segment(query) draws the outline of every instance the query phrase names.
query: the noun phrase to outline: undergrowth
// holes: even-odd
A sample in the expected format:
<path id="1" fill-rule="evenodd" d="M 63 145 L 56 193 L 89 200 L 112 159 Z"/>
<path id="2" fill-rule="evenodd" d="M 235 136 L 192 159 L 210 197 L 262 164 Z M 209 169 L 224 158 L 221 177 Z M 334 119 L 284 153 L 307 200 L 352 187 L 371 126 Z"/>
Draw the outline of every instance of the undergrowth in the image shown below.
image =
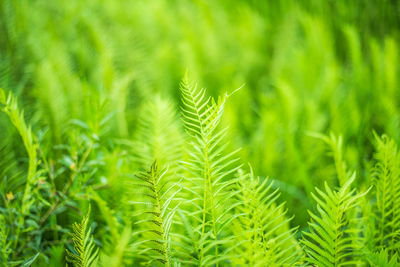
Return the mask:
<path id="1" fill-rule="evenodd" d="M 0 4 L 0 152 L 0 266 L 316 266 L 400 266 L 400 124 L 399 15 L 400 5 L 392 1 L 270 1 L 115 1 L 86 1 L 2 0 Z"/>

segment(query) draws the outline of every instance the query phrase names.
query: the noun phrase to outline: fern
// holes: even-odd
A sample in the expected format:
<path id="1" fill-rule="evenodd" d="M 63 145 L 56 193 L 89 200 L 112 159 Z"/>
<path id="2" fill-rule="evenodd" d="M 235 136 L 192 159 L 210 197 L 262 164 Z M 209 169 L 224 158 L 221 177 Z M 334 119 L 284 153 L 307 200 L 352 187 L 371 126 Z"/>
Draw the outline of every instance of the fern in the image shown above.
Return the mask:
<path id="1" fill-rule="evenodd" d="M 168 166 L 168 173 L 166 174 L 170 179 L 174 179 L 179 171 L 179 163 L 182 157 L 183 143 L 183 138 L 181 130 L 177 122 L 177 115 L 174 107 L 170 101 L 163 99 L 158 95 L 156 95 L 144 104 L 140 111 L 140 117 L 137 130 L 134 141 L 131 146 L 133 153 L 133 163 L 140 168 L 148 168 L 155 160 L 161 169 Z"/>
<path id="2" fill-rule="evenodd" d="M 170 231 L 175 213 L 179 206 L 179 203 L 175 203 L 175 199 L 180 190 L 179 183 L 173 183 L 165 177 L 167 169 L 162 170 L 158 170 L 157 162 L 154 162 L 149 171 L 137 173 L 136 178 L 141 182 L 134 184 L 135 189 L 142 188 L 141 195 L 137 198 L 142 201 L 133 201 L 129 202 L 138 206 L 137 220 L 135 224 L 141 226 L 140 230 L 135 232 L 134 235 L 138 236 L 134 246 L 135 251 L 143 258 L 145 263 L 149 265 L 155 262 L 163 263 L 167 266 L 172 266 L 173 259 L 171 253 Z"/>
<path id="3" fill-rule="evenodd" d="M 262 180 L 254 177 L 253 173 L 247 174 L 240 172 L 240 179 L 238 183 L 240 194 L 238 194 L 239 201 L 244 204 L 237 207 L 234 214 L 243 214 L 235 224 L 234 222 L 233 231 L 239 233 L 235 239 L 240 246 L 233 250 L 234 254 L 239 256 L 235 261 L 241 266 L 291 266 L 296 262 L 300 255 L 300 248 L 294 236 L 296 228 L 290 228 L 288 223 L 292 220 L 286 216 L 287 211 L 284 208 L 284 203 L 277 205 L 276 202 L 280 194 L 278 189 L 272 190 L 273 183 L 266 179 Z"/>
<path id="4" fill-rule="evenodd" d="M 80 223 L 75 222 L 73 225 L 73 232 L 72 237 L 74 252 L 66 250 L 66 260 L 74 266 L 77 267 L 90 267 L 97 266 L 98 250 L 95 246 L 93 240 L 93 236 L 91 236 L 91 229 L 92 228 L 88 227 L 90 211 L 90 206 L 88 212 L 84 217 Z"/>
<path id="5" fill-rule="evenodd" d="M 400 254 L 400 169 L 400 153 L 394 141 L 386 136 L 380 137 L 382 138 L 376 137 L 377 145 L 377 152 L 375 155 L 376 163 L 374 169 L 373 180 L 376 197 L 376 202 L 372 210 L 375 221 L 375 224 L 372 224 L 372 232 L 376 234 L 371 240 L 375 245 L 375 251 L 381 251 L 382 249 L 386 249 L 389 255 Z"/>
<path id="6" fill-rule="evenodd" d="M 399 266 L 399 260 L 396 252 L 391 258 L 388 253 L 387 249 L 383 249 L 379 252 L 373 253 L 367 255 L 367 260 L 371 267 L 379 267 L 383 266 L 388 267 L 395 267 Z"/>
<path id="7" fill-rule="evenodd" d="M 346 266 L 360 264 L 361 249 L 360 247 L 361 231 L 358 227 L 356 221 L 359 219 L 354 212 L 355 208 L 359 203 L 359 199 L 363 197 L 367 192 L 360 194 L 356 194 L 356 190 L 350 188 L 355 178 L 354 173 L 338 191 L 332 190 L 325 182 L 325 187 L 326 193 L 316 188 L 318 195 L 311 194 L 317 203 L 317 208 L 318 214 L 309 211 L 312 220 L 309 224 L 310 232 L 303 232 L 304 235 L 301 241 L 304 245 L 307 262 L 319 266 Z"/>
<path id="8" fill-rule="evenodd" d="M 197 85 L 191 83 L 186 75 L 180 86 L 182 94 L 182 115 L 187 133 L 191 136 L 188 160 L 183 163 L 188 174 L 186 178 L 188 191 L 193 194 L 194 199 L 192 202 L 194 211 L 186 214 L 192 222 L 192 230 L 196 233 L 191 242 L 197 244 L 197 259 L 199 266 L 216 264 L 218 266 L 219 262 L 226 260 L 228 250 L 224 251 L 223 246 L 232 241 L 232 236 L 226 227 L 238 216 L 226 216 L 240 203 L 233 203 L 231 198 L 238 193 L 234 189 L 235 179 L 231 179 L 239 167 L 234 156 L 236 151 L 224 154 L 227 144 L 224 140 L 226 129 L 218 129 L 219 124 L 227 97 L 227 94 L 216 103 L 211 97 L 207 97 L 204 89 L 198 89 Z"/>

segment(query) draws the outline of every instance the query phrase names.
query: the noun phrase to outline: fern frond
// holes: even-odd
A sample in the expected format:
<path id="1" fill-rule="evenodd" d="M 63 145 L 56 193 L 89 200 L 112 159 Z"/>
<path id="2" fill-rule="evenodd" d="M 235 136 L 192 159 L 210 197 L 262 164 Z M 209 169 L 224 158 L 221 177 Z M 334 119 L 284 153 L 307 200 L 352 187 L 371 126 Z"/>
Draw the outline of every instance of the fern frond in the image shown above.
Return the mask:
<path id="1" fill-rule="evenodd" d="M 363 197 L 368 191 L 361 194 L 357 194 L 355 189 L 350 189 L 351 185 L 355 178 L 354 173 L 338 191 L 332 190 L 325 182 L 325 192 L 316 188 L 317 195 L 311 194 L 317 203 L 317 209 L 318 213 L 309 212 L 311 219 L 309 223 L 309 232 L 303 232 L 303 237 L 301 241 L 305 245 L 306 261 L 311 264 L 319 266 L 347 266 L 356 264 L 360 262 L 361 249 L 359 245 L 361 237 L 360 230 L 356 221 L 360 219 L 357 214 L 354 214 L 354 210 L 359 203 L 359 199 Z"/>
<path id="2" fill-rule="evenodd" d="M 162 263 L 168 266 L 172 266 L 171 245 L 170 230 L 173 223 L 173 218 L 180 204 L 175 201 L 177 195 L 181 189 L 178 183 L 174 183 L 165 177 L 168 170 L 166 169 L 159 171 L 156 160 L 152 165 L 149 171 L 137 173 L 136 177 L 139 181 L 135 186 L 136 190 L 141 189 L 141 195 L 137 198 L 141 201 L 131 201 L 130 203 L 136 205 L 138 211 L 136 225 L 140 226 L 140 230 L 135 232 L 137 239 L 133 246 L 135 250 L 143 259 L 145 263 L 150 264 Z"/>
<path id="3" fill-rule="evenodd" d="M 158 95 L 157 95 L 144 104 L 140 112 L 138 128 L 135 136 L 135 140 L 132 146 L 132 148 L 134 155 L 134 161 L 142 168 L 146 168 L 152 164 L 156 160 L 161 167 L 169 166 L 170 173 L 176 172 L 177 170 L 178 163 L 182 156 L 183 137 L 182 136 L 181 131 L 177 123 L 177 115 L 173 105 L 170 101 L 162 98 Z"/>
<path id="4" fill-rule="evenodd" d="M 195 239 L 187 242 L 194 244 L 197 249 L 197 264 L 201 266 L 216 264 L 226 260 L 229 247 L 228 243 L 233 241 L 233 235 L 229 232 L 228 225 L 237 216 L 226 216 L 235 208 L 234 197 L 238 192 L 235 188 L 236 181 L 233 174 L 237 171 L 239 167 L 235 156 L 236 152 L 226 153 L 227 142 L 224 140 L 227 129 L 218 129 L 219 124 L 227 97 L 227 94 L 217 102 L 212 98 L 207 96 L 205 89 L 199 89 L 196 84 L 192 83 L 186 76 L 182 82 L 180 87 L 182 95 L 182 115 L 186 130 L 191 138 L 189 142 L 188 159 L 183 163 L 187 174 L 185 178 L 187 193 L 194 200 L 190 202 L 192 206 L 186 214 L 190 226 L 195 234 L 191 236 Z M 187 261 L 192 257 L 188 256 Z"/>
<path id="5" fill-rule="evenodd" d="M 88 212 L 80 223 L 75 222 L 73 225 L 73 232 L 72 236 L 73 246 L 75 251 L 73 252 L 66 250 L 66 260 L 74 266 L 77 267 L 90 267 L 97 266 L 98 252 L 100 251 L 95 246 L 91 233 L 91 229 L 92 228 L 88 227 L 90 211 L 90 206 Z"/>
<path id="6" fill-rule="evenodd" d="M 371 267 L 379 267 L 383 266 L 388 267 L 395 267 L 399 266 L 400 262 L 397 253 L 390 257 L 390 256 L 387 249 L 383 249 L 379 252 L 367 254 L 367 260 Z"/>
<path id="7" fill-rule="evenodd" d="M 377 145 L 377 152 L 375 155 L 376 163 L 374 169 L 373 180 L 376 197 L 376 202 L 372 210 L 375 218 L 375 224 L 373 225 L 373 231 L 375 235 L 371 241 L 375 244 L 375 251 L 379 251 L 386 248 L 389 255 L 400 254 L 400 169 L 400 154 L 397 145 L 393 140 L 386 136 L 381 137 L 376 137 Z"/>
<path id="8" fill-rule="evenodd" d="M 234 261 L 241 266 L 292 266 L 300 256 L 300 247 L 294 236 L 297 228 L 290 228 L 289 223 L 292 218 L 288 218 L 286 214 L 287 212 L 284 208 L 284 204 L 277 205 L 276 203 L 280 194 L 278 190 L 272 190 L 272 183 L 267 179 L 262 180 L 254 177 L 253 173 L 245 174 L 240 171 L 238 185 L 240 193 L 237 197 L 242 204 L 236 208 L 235 214 L 244 214 L 239 219 L 232 227 L 237 235 L 235 239 L 239 245 L 232 253 L 240 256 Z"/>

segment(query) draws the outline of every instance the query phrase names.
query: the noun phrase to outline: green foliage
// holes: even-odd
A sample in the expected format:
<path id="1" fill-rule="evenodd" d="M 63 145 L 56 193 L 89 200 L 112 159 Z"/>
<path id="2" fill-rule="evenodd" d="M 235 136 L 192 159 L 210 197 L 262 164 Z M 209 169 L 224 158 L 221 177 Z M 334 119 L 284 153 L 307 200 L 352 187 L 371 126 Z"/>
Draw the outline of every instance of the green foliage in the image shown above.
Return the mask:
<path id="1" fill-rule="evenodd" d="M 9 254 L 11 253 L 11 249 L 10 248 L 11 244 L 7 242 L 8 235 L 8 231 L 7 231 L 3 215 L 0 215 L 0 241 L 1 255 L 0 259 L 3 264 L 6 265 L 8 258 Z"/>
<path id="2" fill-rule="evenodd" d="M 359 246 L 360 243 L 361 233 L 355 221 L 359 219 L 357 214 L 354 210 L 358 204 L 358 199 L 365 196 L 366 193 L 360 194 L 356 194 L 356 189 L 351 189 L 351 185 L 356 177 L 354 173 L 347 181 L 339 191 L 334 191 L 325 183 L 325 192 L 316 189 L 319 196 L 312 194 L 317 204 L 318 215 L 312 212 L 309 212 L 311 218 L 310 227 L 310 232 L 304 232 L 304 237 L 302 242 L 305 246 L 306 258 L 307 262 L 321 266 L 347 266 L 360 263 L 361 249 Z"/>
<path id="3" fill-rule="evenodd" d="M 25 214 L 29 208 L 30 205 L 28 203 L 31 192 L 32 185 L 37 181 L 35 181 L 38 177 L 36 172 L 37 168 L 37 155 L 36 148 L 37 146 L 34 142 L 34 137 L 30 128 L 26 124 L 24 118 L 24 113 L 19 110 L 17 102 L 14 96 L 10 92 L 7 98 L 5 96 L 5 92 L 0 87 L 0 104 L 2 105 L 1 110 L 8 115 L 12 123 L 16 128 L 21 137 L 29 158 L 29 164 L 27 176 L 25 189 L 22 200 L 22 207 L 21 212 Z"/>
<path id="4" fill-rule="evenodd" d="M 186 76 L 180 86 L 182 94 L 182 116 L 187 133 L 191 136 L 189 141 L 188 158 L 184 163 L 184 167 L 187 173 L 185 177 L 187 184 L 188 190 L 194 193 L 193 208 L 186 214 L 192 221 L 191 225 L 195 234 L 193 242 L 198 245 L 198 254 L 197 258 L 199 266 L 216 264 L 218 267 L 219 261 L 226 261 L 229 245 L 234 240 L 227 226 L 239 215 L 229 216 L 231 212 L 239 203 L 229 201 L 238 193 L 234 188 L 235 181 L 233 175 L 239 168 L 235 157 L 236 151 L 228 153 L 224 152 L 228 144 L 224 140 L 227 130 L 218 128 L 227 96 L 220 98 L 217 103 L 213 98 L 207 96 L 204 89 L 200 89 L 192 82 Z"/>
<path id="5" fill-rule="evenodd" d="M 234 223 L 233 232 L 237 235 L 236 239 L 239 246 L 235 248 L 233 254 L 240 255 L 235 261 L 241 266 L 290 266 L 296 263 L 300 255 L 300 248 L 297 241 L 294 236 L 296 228 L 290 228 L 289 222 L 293 218 L 286 218 L 287 211 L 284 207 L 284 203 L 277 205 L 277 200 L 280 194 L 278 189 L 272 189 L 273 182 L 266 179 L 255 178 L 253 173 L 245 174 L 241 172 L 238 184 L 239 190 L 238 199 L 241 204 L 235 212 L 242 215 Z"/>
<path id="6" fill-rule="evenodd" d="M 149 171 L 137 174 L 136 177 L 140 182 L 133 185 L 136 189 L 143 188 L 142 198 L 137 198 L 142 201 L 129 202 L 132 204 L 141 205 L 142 207 L 138 209 L 137 219 L 135 223 L 141 225 L 140 229 L 133 235 L 140 235 L 134 245 L 136 251 L 143 258 L 146 265 L 154 264 L 153 261 L 157 261 L 162 263 L 166 266 L 172 266 L 170 229 L 173 223 L 173 218 L 180 204 L 175 202 L 175 196 L 180 192 L 180 187 L 179 183 L 173 183 L 165 178 L 166 170 L 158 170 L 157 162 L 154 162 Z"/>
<path id="7" fill-rule="evenodd" d="M 384 249 L 379 252 L 374 253 L 370 255 L 368 255 L 368 261 L 370 265 L 375 267 L 382 266 L 393 267 L 398 266 L 399 261 L 398 260 L 397 254 L 395 254 L 390 258 L 386 249 Z"/>
<path id="8" fill-rule="evenodd" d="M 87 214 L 80 223 L 76 222 L 73 225 L 72 241 L 73 243 L 74 253 L 66 249 L 66 260 L 74 266 L 77 267 L 88 267 L 97 266 L 97 262 L 98 250 L 95 246 L 91 233 L 91 229 L 92 228 L 88 227 L 90 211 L 90 206 Z"/>
<path id="9" fill-rule="evenodd" d="M 69 265 L 128 266 L 332 266 L 398 266 L 400 251 L 400 154 L 398 148 L 400 133 L 399 2 L 386 0 L 284 1 L 223 0 L 183 1 L 170 0 L 134 1 L 90 1 L 2 0 L 0 4 L 0 88 L 0 126 L 0 266 L 63 266 L 68 255 Z M 92 206 L 93 234 L 90 228 L 88 215 L 82 219 L 81 211 Z M 186 76 L 180 81 L 185 69 L 207 92 Z M 72 243 L 68 234 L 73 223 L 74 233 Z M 251 164 L 251 171 L 244 170 L 243 164 Z"/>
<path id="10" fill-rule="evenodd" d="M 178 118 L 173 103 L 166 99 L 164 99 L 158 95 L 143 104 L 140 113 L 137 131 L 134 137 L 134 141 L 131 145 L 132 155 L 133 153 L 132 164 L 136 164 L 140 168 L 147 168 L 156 160 L 158 164 L 162 167 L 168 166 L 168 170 L 167 175 L 174 174 L 179 171 L 178 165 L 183 155 L 183 145 L 184 137 L 180 126 L 177 122 Z"/>
<path id="11" fill-rule="evenodd" d="M 374 236 L 370 241 L 374 243 L 374 251 L 381 251 L 385 250 L 385 253 L 391 256 L 400 253 L 400 216 L 399 212 L 400 208 L 400 157 L 398 148 L 395 142 L 387 136 L 383 136 L 380 138 L 376 137 L 377 145 L 377 151 L 375 155 L 376 163 L 374 169 L 374 186 L 376 197 L 372 214 L 374 217 L 374 222 L 372 225 Z"/>

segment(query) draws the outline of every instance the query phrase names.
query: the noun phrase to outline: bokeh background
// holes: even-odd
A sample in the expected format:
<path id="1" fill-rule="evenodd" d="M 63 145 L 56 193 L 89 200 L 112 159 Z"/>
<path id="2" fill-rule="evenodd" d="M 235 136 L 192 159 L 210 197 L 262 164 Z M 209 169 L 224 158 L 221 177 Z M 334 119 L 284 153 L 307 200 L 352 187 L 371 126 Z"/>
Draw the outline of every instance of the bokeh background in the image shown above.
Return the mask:
<path id="1" fill-rule="evenodd" d="M 368 163 L 373 153 L 373 133 L 386 134 L 400 142 L 400 75 L 399 58 L 400 2 L 386 0 L 268 1 L 245 0 L 229 1 L 126 1 L 80 0 L 58 1 L 34 0 L 0 0 L 0 87 L 13 92 L 17 96 L 25 111 L 25 117 L 51 155 L 52 148 L 72 138 L 67 127 L 71 121 L 84 122 L 98 135 L 121 139 L 134 138 L 140 116 L 147 116 L 142 106 L 146 101 L 159 97 L 171 100 L 178 113 L 180 101 L 179 84 L 185 72 L 211 95 L 217 96 L 244 86 L 230 98 L 222 122 L 228 126 L 232 148 L 243 148 L 239 151 L 243 165 L 250 163 L 256 175 L 271 177 L 282 192 L 282 198 L 296 218 L 290 223 L 305 228 L 308 217 L 306 210 L 312 208 L 311 193 L 325 181 L 335 186 L 335 167 L 329 147 L 314 135 L 334 133 L 337 138 L 342 135 L 344 161 L 349 169 L 357 171 L 357 180 L 361 187 L 366 181 L 370 168 Z M 0 147 L 21 147 L 15 131 L 4 115 L 0 115 Z M 6 156 L 19 158 L 22 149 L 13 149 L 15 155 Z M 106 118 L 107 126 L 101 127 Z"/>

